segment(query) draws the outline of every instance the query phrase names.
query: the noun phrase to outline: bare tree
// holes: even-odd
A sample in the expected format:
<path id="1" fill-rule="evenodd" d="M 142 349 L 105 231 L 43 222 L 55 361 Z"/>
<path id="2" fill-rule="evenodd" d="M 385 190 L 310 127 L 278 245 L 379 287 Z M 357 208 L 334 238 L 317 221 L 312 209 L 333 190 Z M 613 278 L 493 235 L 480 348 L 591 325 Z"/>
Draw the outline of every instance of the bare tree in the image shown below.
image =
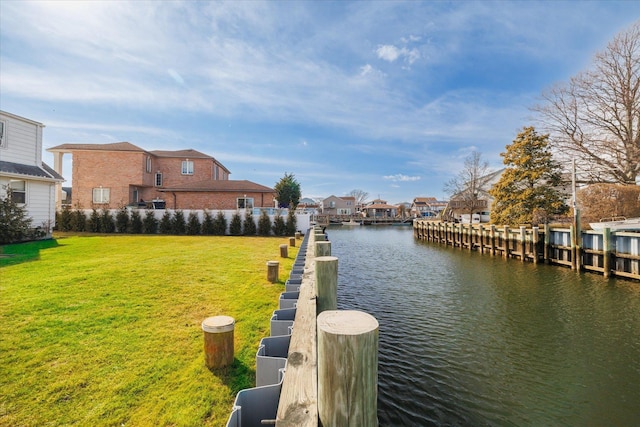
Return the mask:
<path id="1" fill-rule="evenodd" d="M 359 206 L 363 205 L 369 196 L 369 193 L 364 191 L 360 189 L 354 189 L 347 195 L 353 197 L 354 197 L 356 202 L 356 205 Z"/>
<path id="2" fill-rule="evenodd" d="M 640 172 L 640 20 L 627 30 L 614 38 L 603 52 L 596 54 L 591 68 L 573 77 L 567 84 L 555 86 L 542 95 L 544 103 L 533 109 L 541 114 L 542 127 L 551 135 L 550 144 L 565 161 L 575 158 L 580 178 L 582 182 L 614 182 L 632 185 Z"/>
<path id="3" fill-rule="evenodd" d="M 444 191 L 450 195 L 451 200 L 449 204 L 451 208 L 458 209 L 471 214 L 486 207 L 486 194 L 489 188 L 485 188 L 491 176 L 489 173 L 489 166 L 487 162 L 482 160 L 480 153 L 474 151 L 464 160 L 464 168 L 453 178 L 444 184 Z"/>

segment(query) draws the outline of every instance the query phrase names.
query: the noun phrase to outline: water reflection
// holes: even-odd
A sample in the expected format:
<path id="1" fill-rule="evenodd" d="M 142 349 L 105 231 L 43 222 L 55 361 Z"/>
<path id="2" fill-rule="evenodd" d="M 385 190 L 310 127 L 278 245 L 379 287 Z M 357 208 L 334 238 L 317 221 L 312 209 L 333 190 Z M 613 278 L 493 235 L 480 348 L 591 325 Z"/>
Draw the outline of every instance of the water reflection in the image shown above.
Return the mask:
<path id="1" fill-rule="evenodd" d="M 578 274 L 568 269 L 501 259 L 414 240 L 410 227 L 383 227 L 330 228 L 328 232 L 332 245 L 332 254 L 339 258 L 338 308 L 363 310 L 375 316 L 380 323 L 379 418 L 381 426 L 477 425 L 567 425 L 571 426 L 636 425 L 640 419 L 640 283 L 610 280 L 594 274 Z"/>

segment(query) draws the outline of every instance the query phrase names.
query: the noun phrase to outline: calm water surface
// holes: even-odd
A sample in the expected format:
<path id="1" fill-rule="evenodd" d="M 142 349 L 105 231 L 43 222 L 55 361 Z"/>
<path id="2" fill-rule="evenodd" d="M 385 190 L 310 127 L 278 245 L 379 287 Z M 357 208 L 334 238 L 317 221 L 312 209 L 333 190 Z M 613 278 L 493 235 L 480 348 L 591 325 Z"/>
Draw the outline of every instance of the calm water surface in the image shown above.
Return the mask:
<path id="1" fill-rule="evenodd" d="M 385 426 L 640 426 L 640 283 L 606 279 L 594 274 L 578 274 L 568 269 L 501 259 L 414 240 L 411 227 L 337 227 L 328 229 L 333 255 L 339 258 L 338 308 L 363 310 L 375 316 L 380 324 L 379 381 L 379 423 Z"/>

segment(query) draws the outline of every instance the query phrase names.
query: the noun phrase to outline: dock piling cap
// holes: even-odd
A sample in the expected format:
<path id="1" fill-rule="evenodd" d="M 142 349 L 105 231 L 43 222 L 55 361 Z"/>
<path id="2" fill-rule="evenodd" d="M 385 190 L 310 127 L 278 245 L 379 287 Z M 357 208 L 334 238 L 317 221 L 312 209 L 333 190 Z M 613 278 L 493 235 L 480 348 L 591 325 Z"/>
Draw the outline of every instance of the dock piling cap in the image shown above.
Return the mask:
<path id="1" fill-rule="evenodd" d="M 211 333 L 221 333 L 233 331 L 235 322 L 234 318 L 227 316 L 215 316 L 213 317 L 209 317 L 204 320 L 201 325 L 203 331 Z"/>

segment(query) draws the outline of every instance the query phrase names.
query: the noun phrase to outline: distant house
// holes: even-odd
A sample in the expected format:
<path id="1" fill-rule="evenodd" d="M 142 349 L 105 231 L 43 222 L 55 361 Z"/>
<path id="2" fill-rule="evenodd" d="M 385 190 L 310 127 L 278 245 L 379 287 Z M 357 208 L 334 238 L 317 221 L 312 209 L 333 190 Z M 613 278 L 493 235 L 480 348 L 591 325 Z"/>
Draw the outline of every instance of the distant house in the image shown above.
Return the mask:
<path id="1" fill-rule="evenodd" d="M 71 152 L 73 168 L 71 206 L 79 208 L 117 209 L 126 206 L 133 206 L 178 209 L 243 209 L 274 206 L 275 191 L 271 188 L 245 180 L 229 180 L 230 171 L 213 157 L 192 149 L 169 151 L 147 151 L 128 142 L 105 144 L 63 144 L 46 150 L 54 154 L 54 166 L 61 175 L 62 155 Z"/>
<path id="2" fill-rule="evenodd" d="M 501 169 L 490 173 L 480 178 L 480 185 L 474 198 L 469 199 L 469 195 L 464 192 L 452 195 L 448 205 L 443 215 L 447 219 L 465 222 L 490 222 L 490 216 L 491 206 L 493 202 L 493 198 L 489 193 L 490 190 L 500 179 L 506 168 Z"/>
<path id="3" fill-rule="evenodd" d="M 412 202 L 410 209 L 412 216 L 417 217 L 428 217 L 437 216 L 439 212 L 445 209 L 447 205 L 447 201 L 439 201 L 434 197 L 415 197 Z"/>
<path id="4" fill-rule="evenodd" d="M 9 191 L 14 202 L 23 207 L 30 218 L 34 228 L 40 227 L 48 235 L 55 224 L 55 193 L 56 185 L 63 182 L 65 179 L 42 161 L 43 130 L 45 126 L 41 123 L 6 112 L 0 110 L 0 197 L 6 197 Z"/>
<path id="5" fill-rule="evenodd" d="M 315 215 L 319 213 L 319 204 L 311 198 L 307 198 L 300 199 L 296 209 L 296 213 L 301 214 L 308 214 Z"/>
<path id="6" fill-rule="evenodd" d="M 395 218 L 398 213 L 398 206 L 390 205 L 385 200 L 379 199 L 375 199 L 361 209 L 364 216 L 371 218 Z"/>
<path id="7" fill-rule="evenodd" d="M 323 214 L 328 215 L 352 215 L 356 213 L 356 201 L 355 197 L 349 196 L 338 197 L 333 195 L 323 199 L 321 209 Z"/>

